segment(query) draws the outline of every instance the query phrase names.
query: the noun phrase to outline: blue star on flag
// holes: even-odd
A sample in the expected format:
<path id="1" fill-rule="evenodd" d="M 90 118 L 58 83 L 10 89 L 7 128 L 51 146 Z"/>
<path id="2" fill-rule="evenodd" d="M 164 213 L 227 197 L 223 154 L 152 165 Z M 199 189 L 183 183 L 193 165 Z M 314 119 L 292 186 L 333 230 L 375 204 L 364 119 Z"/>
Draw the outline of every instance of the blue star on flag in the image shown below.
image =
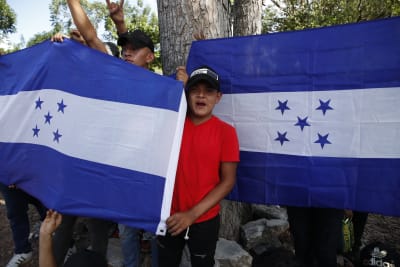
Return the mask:
<path id="1" fill-rule="evenodd" d="M 50 112 L 47 112 L 49 113 L 44 116 L 45 118 L 45 125 L 46 123 L 50 124 L 50 122 L 53 117 L 53 116 L 50 115 Z"/>
<path id="2" fill-rule="evenodd" d="M 35 101 L 36 104 L 35 109 L 39 109 L 37 108 L 41 109 L 41 106 L 44 101 L 41 100 L 39 96 L 38 100 Z"/>
<path id="3" fill-rule="evenodd" d="M 283 115 L 285 110 L 289 110 L 291 109 L 287 106 L 288 100 L 287 100 L 283 102 L 279 100 L 278 101 L 278 107 L 275 108 L 275 110 L 281 110 L 282 115 Z"/>
<path id="4" fill-rule="evenodd" d="M 320 99 L 319 98 L 320 106 L 315 109 L 318 110 L 322 110 L 324 116 L 327 110 L 332 110 L 334 109 L 330 106 L 329 107 L 330 99 L 329 100 L 325 102 Z"/>
<path id="5" fill-rule="evenodd" d="M 60 112 L 64 113 L 64 108 L 65 108 L 68 106 L 64 104 L 63 100 L 63 98 L 59 104 L 57 101 L 58 108 L 58 112 L 62 111 Z"/>
<path id="6" fill-rule="evenodd" d="M 33 132 L 33 137 L 35 137 L 36 136 L 37 138 L 40 130 L 37 126 L 36 124 L 35 128 L 32 128 Z"/>
<path id="7" fill-rule="evenodd" d="M 296 126 L 300 126 L 302 132 L 304 128 L 306 126 L 311 126 L 307 121 L 308 117 L 306 117 L 303 119 L 302 119 L 299 117 L 297 117 L 298 121 L 295 125 Z"/>
<path id="8" fill-rule="evenodd" d="M 290 141 L 290 140 L 286 138 L 286 136 L 287 132 L 284 132 L 283 134 L 278 131 L 278 133 L 277 131 L 278 137 L 275 139 L 273 140 L 278 141 L 282 144 L 280 145 L 283 146 L 283 143 L 286 141 Z"/>
<path id="9" fill-rule="evenodd" d="M 323 136 L 319 133 L 318 134 L 318 140 L 317 140 L 313 143 L 319 143 L 321 145 L 321 149 L 323 149 L 325 144 L 331 144 L 331 143 L 328 139 L 329 134 L 327 134 Z"/>
<path id="10" fill-rule="evenodd" d="M 53 141 L 57 141 L 55 142 L 59 143 L 59 140 L 62 136 L 59 132 L 58 128 L 55 133 L 54 131 L 53 134 L 54 136 Z"/>

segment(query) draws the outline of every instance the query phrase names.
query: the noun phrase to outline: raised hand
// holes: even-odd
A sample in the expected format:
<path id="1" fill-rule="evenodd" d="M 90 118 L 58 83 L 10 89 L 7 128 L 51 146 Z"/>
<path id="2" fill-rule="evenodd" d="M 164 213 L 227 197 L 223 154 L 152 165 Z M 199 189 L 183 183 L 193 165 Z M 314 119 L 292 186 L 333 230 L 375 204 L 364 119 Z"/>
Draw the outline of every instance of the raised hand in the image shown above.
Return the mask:
<path id="1" fill-rule="evenodd" d="M 124 15 L 123 10 L 124 0 L 122 0 L 118 3 L 112 2 L 109 1 L 111 0 L 106 0 L 107 5 L 109 12 L 111 18 L 115 24 L 124 23 Z"/>
<path id="2" fill-rule="evenodd" d="M 184 85 L 185 87 L 188 79 L 189 78 L 187 73 L 186 70 L 185 66 L 178 66 L 176 69 L 176 80 L 182 81 Z"/>
<path id="3" fill-rule="evenodd" d="M 61 223 L 62 219 L 62 215 L 57 212 L 58 211 L 48 210 L 46 214 L 46 217 L 42 223 L 40 229 L 40 234 L 43 235 L 51 235 L 58 227 Z"/>
<path id="4" fill-rule="evenodd" d="M 65 38 L 69 38 L 68 37 L 59 32 L 60 33 L 57 33 L 51 37 L 51 41 L 54 42 L 63 42 Z"/>

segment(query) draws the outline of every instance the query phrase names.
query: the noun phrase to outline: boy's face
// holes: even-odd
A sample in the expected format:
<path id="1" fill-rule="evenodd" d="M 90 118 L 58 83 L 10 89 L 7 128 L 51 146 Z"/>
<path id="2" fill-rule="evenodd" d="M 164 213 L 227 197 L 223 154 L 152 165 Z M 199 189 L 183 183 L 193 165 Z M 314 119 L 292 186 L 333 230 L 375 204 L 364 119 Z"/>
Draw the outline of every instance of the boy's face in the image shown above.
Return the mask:
<path id="1" fill-rule="evenodd" d="M 154 60 L 154 54 L 149 48 L 145 47 L 137 49 L 133 49 L 132 45 L 131 44 L 127 44 L 122 47 L 122 56 L 123 60 L 136 65 L 144 68 L 148 68 L 150 63 Z"/>
<path id="2" fill-rule="evenodd" d="M 206 121 L 211 118 L 214 107 L 220 100 L 222 96 L 221 92 L 215 89 L 210 87 L 210 84 L 206 82 L 201 81 L 189 88 L 187 92 L 187 98 L 189 113 L 190 117 L 195 124 L 199 124 Z"/>

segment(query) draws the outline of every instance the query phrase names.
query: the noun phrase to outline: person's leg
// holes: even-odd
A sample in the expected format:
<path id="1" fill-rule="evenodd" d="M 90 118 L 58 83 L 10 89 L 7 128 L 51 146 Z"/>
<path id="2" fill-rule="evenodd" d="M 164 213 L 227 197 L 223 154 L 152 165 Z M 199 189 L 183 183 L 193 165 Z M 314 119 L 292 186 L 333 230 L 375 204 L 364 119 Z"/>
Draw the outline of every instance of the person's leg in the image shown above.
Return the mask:
<path id="1" fill-rule="evenodd" d="M 27 194 L 22 191 L 18 189 L 11 189 L 4 185 L 0 183 L 0 190 L 2 193 L 6 203 L 7 215 L 10 225 L 12 233 L 14 244 L 14 253 L 16 254 L 27 253 L 32 251 L 31 245 L 28 239 L 30 230 L 29 219 L 27 214 L 28 208 L 28 200 Z"/>
<path id="2" fill-rule="evenodd" d="M 294 240 L 294 245 L 296 258 L 302 265 L 307 266 L 313 266 L 313 262 L 312 239 L 312 229 L 313 225 L 312 220 L 312 213 L 311 208 L 303 207 L 294 207 L 290 206 L 292 207 L 287 207 L 287 211 L 290 230 Z"/>
<path id="3" fill-rule="evenodd" d="M 142 240 L 147 241 L 150 243 L 151 259 L 151 266 L 154 267 L 158 267 L 158 246 L 157 237 L 155 234 L 146 231 L 143 233 Z"/>
<path id="4" fill-rule="evenodd" d="M 29 196 L 29 203 L 35 206 L 36 209 L 40 217 L 40 221 L 43 221 L 46 216 L 47 208 L 37 199 L 35 197 Z"/>
<path id="5" fill-rule="evenodd" d="M 109 234 L 109 230 L 112 223 L 109 221 L 100 219 L 90 218 L 88 222 L 88 228 L 90 236 L 90 241 L 92 248 L 92 250 L 99 253 L 105 257 L 106 259 L 107 257 L 107 251 Z"/>
<path id="6" fill-rule="evenodd" d="M 315 254 L 319 267 L 337 267 L 337 259 L 336 261 L 338 242 L 338 238 L 342 233 L 342 227 L 343 211 L 342 209 L 324 208 L 313 208 L 313 219 L 314 225 L 313 229 L 315 238 L 313 243 L 314 247 Z"/>
<path id="7" fill-rule="evenodd" d="M 180 265 L 183 250 L 186 242 L 184 238 L 186 232 L 183 232 L 177 236 L 172 236 L 168 233 L 164 236 L 158 236 L 158 267 L 179 267 Z"/>
<path id="8" fill-rule="evenodd" d="M 77 217 L 63 214 L 62 217 L 62 221 L 60 225 L 55 232 L 53 238 L 53 251 L 57 266 L 63 266 L 64 260 L 68 250 L 70 247 L 73 240 L 73 232 L 75 224 Z"/>
<path id="9" fill-rule="evenodd" d="M 151 239 L 151 253 L 152 261 L 151 259 L 152 265 L 152 267 L 158 267 L 158 256 L 159 258 L 158 251 L 158 240 L 156 235 L 153 235 Z"/>
<path id="10" fill-rule="evenodd" d="M 188 237 L 189 237 L 188 241 L 189 252 L 190 250 L 191 263 L 193 267 L 213 267 L 215 263 L 214 257 L 217 243 L 218 239 L 218 235 L 220 223 L 220 217 L 219 215 L 211 219 L 200 223 L 194 224 L 189 228 Z"/>
<path id="11" fill-rule="evenodd" d="M 120 224 L 118 225 L 119 229 L 119 233 L 120 237 L 123 256 L 124 267 L 138 267 L 140 262 L 140 250 L 139 233 L 139 229 Z"/>
<path id="12" fill-rule="evenodd" d="M 367 212 L 363 212 L 353 211 L 353 218 L 352 218 L 354 230 L 354 241 L 353 250 L 359 250 L 359 249 L 361 246 L 361 240 L 368 217 L 368 213 Z"/>

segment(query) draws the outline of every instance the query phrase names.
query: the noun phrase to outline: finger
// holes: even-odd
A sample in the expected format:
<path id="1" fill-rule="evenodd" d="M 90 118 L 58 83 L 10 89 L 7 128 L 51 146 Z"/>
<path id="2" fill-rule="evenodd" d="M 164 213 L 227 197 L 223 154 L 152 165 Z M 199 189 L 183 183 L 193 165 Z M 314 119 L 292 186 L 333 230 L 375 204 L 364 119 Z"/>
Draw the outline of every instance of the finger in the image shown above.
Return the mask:
<path id="1" fill-rule="evenodd" d="M 124 0 L 121 0 L 120 3 L 120 5 L 118 5 L 122 8 L 124 4 Z"/>
<path id="2" fill-rule="evenodd" d="M 110 0 L 106 0 L 107 6 L 110 7 L 111 5 Z"/>

